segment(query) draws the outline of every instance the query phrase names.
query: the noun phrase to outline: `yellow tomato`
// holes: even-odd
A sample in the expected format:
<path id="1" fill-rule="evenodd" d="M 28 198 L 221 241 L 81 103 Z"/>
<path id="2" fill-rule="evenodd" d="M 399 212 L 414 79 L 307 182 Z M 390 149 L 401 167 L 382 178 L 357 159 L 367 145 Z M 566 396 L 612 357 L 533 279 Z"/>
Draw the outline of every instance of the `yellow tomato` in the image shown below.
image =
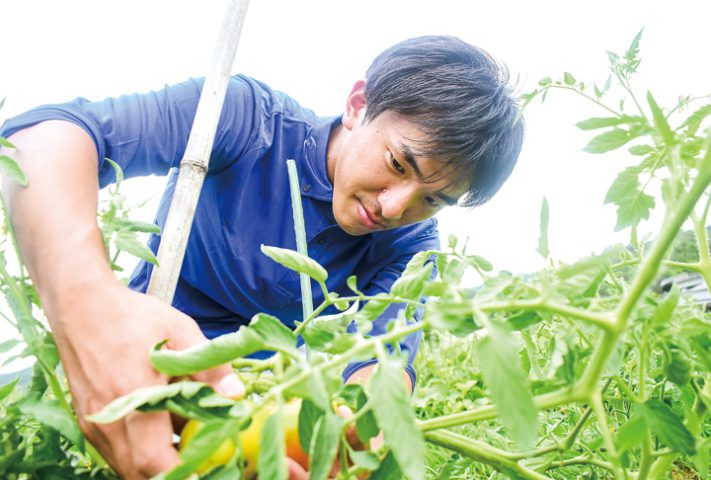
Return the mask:
<path id="1" fill-rule="evenodd" d="M 261 432 L 267 419 L 276 409 L 276 404 L 270 404 L 263 408 L 253 416 L 252 421 L 248 428 L 239 433 L 239 439 L 245 461 L 244 477 L 248 479 L 253 478 L 256 474 L 256 469 L 258 461 Z M 300 399 L 292 399 L 284 405 L 282 412 L 282 426 L 285 438 L 287 456 L 295 460 L 304 468 L 308 468 L 308 455 L 300 446 L 298 435 L 298 418 L 301 405 Z M 218 466 L 226 464 L 234 454 L 237 445 L 233 439 L 226 439 L 198 469 L 198 473 L 202 474 Z M 185 448 L 203 424 L 191 419 L 186 425 L 181 433 L 180 450 Z"/>

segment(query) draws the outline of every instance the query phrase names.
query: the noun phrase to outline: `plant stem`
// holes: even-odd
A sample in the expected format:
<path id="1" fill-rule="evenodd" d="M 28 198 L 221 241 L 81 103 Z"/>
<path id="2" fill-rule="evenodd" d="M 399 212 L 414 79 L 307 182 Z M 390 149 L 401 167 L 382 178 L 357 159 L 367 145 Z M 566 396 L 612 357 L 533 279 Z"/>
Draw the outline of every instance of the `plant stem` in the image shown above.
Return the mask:
<path id="1" fill-rule="evenodd" d="M 604 104 L 595 98 L 579 90 L 569 86 L 561 85 L 550 85 L 545 88 L 555 88 L 573 91 L 596 104 L 611 113 L 615 116 L 621 118 L 623 115 L 620 113 Z"/>
<path id="2" fill-rule="evenodd" d="M 497 417 L 497 411 L 495 405 L 489 404 L 472 410 L 439 417 L 419 422 L 420 431 L 427 432 L 444 428 L 491 419 Z M 534 403 L 538 409 L 546 409 L 581 400 L 586 400 L 588 397 L 581 397 L 578 392 L 580 391 L 576 386 L 572 386 L 552 392 L 540 395 L 533 398 Z"/>
<path id="3" fill-rule="evenodd" d="M 449 449 L 480 462 L 490 465 L 499 471 L 515 478 L 520 478 L 536 480 L 550 480 L 550 478 L 535 471 L 521 464 L 516 460 L 512 459 L 509 453 L 458 434 L 447 431 L 425 432 L 425 439 L 429 442 Z"/>
<path id="4" fill-rule="evenodd" d="M 620 460 L 613 441 L 607 420 L 606 414 L 602 400 L 602 395 L 599 390 L 591 395 L 591 406 L 596 416 L 599 427 L 610 456 L 615 462 L 611 465 L 617 479 L 627 478 L 620 464 Z"/>
<path id="5" fill-rule="evenodd" d="M 298 253 L 308 257 L 308 254 L 303 213 L 298 176 L 295 161 L 291 159 L 286 161 L 287 165 L 293 213 L 295 235 Z M 302 303 L 303 319 L 305 320 L 310 317 L 313 311 L 313 306 L 311 286 L 311 279 L 306 273 L 300 273 L 300 281 L 302 297 Z"/>
<path id="6" fill-rule="evenodd" d="M 594 325 L 606 330 L 613 328 L 613 318 L 607 313 L 603 312 L 599 313 L 573 307 L 567 305 L 544 300 L 542 297 L 537 299 L 502 302 L 494 302 L 476 306 L 481 310 L 485 312 L 515 310 L 542 310 L 559 314 L 564 316 L 573 317 Z"/>

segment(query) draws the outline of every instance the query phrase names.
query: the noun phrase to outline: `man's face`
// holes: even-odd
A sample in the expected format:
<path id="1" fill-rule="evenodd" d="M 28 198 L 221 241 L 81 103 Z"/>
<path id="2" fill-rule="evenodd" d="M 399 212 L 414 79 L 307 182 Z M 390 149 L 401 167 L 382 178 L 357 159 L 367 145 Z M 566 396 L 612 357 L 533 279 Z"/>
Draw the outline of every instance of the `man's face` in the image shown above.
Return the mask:
<path id="1" fill-rule="evenodd" d="M 467 187 L 466 180 L 450 174 L 451 167 L 442 164 L 434 159 L 417 155 L 418 143 L 426 139 L 425 134 L 413 123 L 404 117 L 389 111 L 384 112 L 368 122 L 364 121 L 366 108 L 363 82 L 357 82 L 349 98 L 342 126 L 332 132 L 328 150 L 328 173 L 333 186 L 333 212 L 338 225 L 351 235 L 363 235 L 376 231 L 390 229 L 418 222 L 432 216 L 444 206 L 455 204 L 458 198 L 466 192 Z"/>

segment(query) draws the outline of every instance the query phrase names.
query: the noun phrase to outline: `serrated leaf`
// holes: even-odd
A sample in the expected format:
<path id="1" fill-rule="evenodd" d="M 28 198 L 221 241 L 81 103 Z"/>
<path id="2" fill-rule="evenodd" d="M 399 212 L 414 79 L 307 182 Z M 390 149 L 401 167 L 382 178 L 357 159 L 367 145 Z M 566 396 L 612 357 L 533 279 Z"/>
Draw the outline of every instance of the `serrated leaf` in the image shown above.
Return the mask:
<path id="1" fill-rule="evenodd" d="M 172 377 L 187 375 L 212 368 L 238 358 L 244 357 L 266 348 L 262 337 L 252 329 L 243 326 L 236 332 L 223 335 L 206 342 L 181 351 L 161 349 L 165 342 L 158 343 L 150 352 L 150 360 L 153 367 L 160 372 Z"/>
<path id="2" fill-rule="evenodd" d="M 296 346 L 296 335 L 276 317 L 265 313 L 258 313 L 250 320 L 249 328 L 255 331 L 262 337 L 263 343 L 266 347 L 277 348 L 288 350 L 295 350 Z"/>
<path id="3" fill-rule="evenodd" d="M 626 451 L 636 448 L 642 444 L 647 433 L 648 428 L 643 416 L 641 415 L 634 415 L 633 417 L 622 425 L 618 431 L 615 440 L 615 445 L 620 455 Z"/>
<path id="4" fill-rule="evenodd" d="M 388 359 L 384 361 L 380 361 L 372 377 L 368 390 L 373 410 L 379 426 L 383 431 L 386 445 L 389 446 L 402 472 L 411 480 L 420 480 L 424 479 L 425 470 L 424 465 L 424 441 L 421 432 L 416 423 L 416 418 L 410 404 L 409 393 L 404 384 L 402 363 Z"/>
<path id="5" fill-rule="evenodd" d="M 570 86 L 574 86 L 576 81 L 575 77 L 570 73 L 568 72 L 564 72 L 564 75 L 563 80 L 565 84 Z"/>
<path id="6" fill-rule="evenodd" d="M 527 378 L 522 368 L 518 353 L 519 349 L 511 333 L 504 325 L 491 321 L 487 327 L 487 335 L 478 342 L 476 349 L 478 363 L 482 371 L 484 378 L 502 422 L 509 431 L 513 440 L 524 450 L 531 448 L 535 443 L 537 435 L 537 410 L 533 402 Z"/>
<path id="7" fill-rule="evenodd" d="M 603 133 L 593 138 L 583 149 L 586 152 L 595 154 L 604 153 L 614 150 L 623 146 L 635 137 L 632 133 L 626 130 L 616 128 Z"/>
<path id="8" fill-rule="evenodd" d="M 675 141 L 674 133 L 673 133 L 665 116 L 650 91 L 647 91 L 647 100 L 651 110 L 655 127 L 667 145 L 672 145 Z"/>
<path id="9" fill-rule="evenodd" d="M 4 385 L 0 386 L 0 401 L 2 401 L 10 395 L 19 381 L 19 376 L 12 381 Z"/>
<path id="10" fill-rule="evenodd" d="M 437 329 L 447 331 L 456 336 L 460 337 L 464 337 L 481 328 L 476 322 L 473 316 L 473 309 L 470 301 L 440 299 L 437 301 L 431 301 L 425 304 L 425 312 L 423 321 Z"/>
<path id="11" fill-rule="evenodd" d="M 314 434 L 310 451 L 309 480 L 326 480 L 338 452 L 339 440 L 340 433 L 345 421 L 337 415 L 329 411 L 318 420 Z"/>
<path id="12" fill-rule="evenodd" d="M 372 321 L 374 320 L 385 311 L 390 304 L 386 294 L 380 293 L 374 298 L 367 302 L 362 309 L 357 312 L 356 316 L 357 320 Z"/>
<path id="13" fill-rule="evenodd" d="M 159 226 L 155 224 L 126 218 L 115 218 L 112 222 L 115 226 L 127 229 L 134 232 L 151 233 L 158 235 L 160 235 L 161 231 Z"/>
<path id="14" fill-rule="evenodd" d="M 4 174 L 18 182 L 21 186 L 25 187 L 29 184 L 26 176 L 24 172 L 17 162 L 13 159 L 9 157 L 4 155 L 0 155 L 0 171 Z"/>
<path id="15" fill-rule="evenodd" d="M 655 151 L 654 147 L 653 147 L 649 145 L 637 145 L 629 148 L 628 150 L 632 155 L 641 156 L 649 154 Z"/>
<path id="16" fill-rule="evenodd" d="M 151 249 L 140 241 L 138 239 L 135 233 L 128 231 L 117 231 L 114 237 L 115 245 L 119 249 L 155 265 L 159 265 L 157 259 Z"/>
<path id="17" fill-rule="evenodd" d="M 376 470 L 369 476 L 369 480 L 402 480 L 403 476 L 403 472 L 401 471 L 392 451 L 389 451 L 381 463 L 377 470 Z"/>
<path id="18" fill-rule="evenodd" d="M 421 266 L 416 270 L 412 270 L 403 272 L 403 275 L 394 282 L 391 289 L 391 295 L 409 300 L 418 300 L 422 293 L 425 283 L 431 276 L 433 267 L 433 263 L 429 263 L 423 267 Z"/>
<path id="19" fill-rule="evenodd" d="M 20 411 L 25 415 L 35 419 L 41 423 L 55 430 L 78 447 L 83 450 L 84 446 L 84 438 L 75 417 L 66 410 L 62 408 L 57 400 L 43 399 L 42 400 L 21 402 L 19 405 Z"/>
<path id="20" fill-rule="evenodd" d="M 549 206 L 546 198 L 544 195 L 542 202 L 540 213 L 540 221 L 538 246 L 536 250 L 545 260 L 549 256 L 548 239 L 549 213 Z"/>
<path id="21" fill-rule="evenodd" d="M 654 197 L 646 194 L 641 190 L 639 179 L 640 169 L 634 165 L 622 171 L 616 178 L 607 193 L 604 202 L 605 204 L 612 203 L 618 206 L 616 231 L 632 226 L 638 225 L 642 219 L 649 219 L 650 211 L 655 207 L 655 202 Z"/>
<path id="22" fill-rule="evenodd" d="M 682 422 L 674 413 L 669 406 L 655 399 L 650 399 L 640 406 L 640 411 L 649 426 L 651 431 L 657 435 L 661 441 L 675 451 L 688 455 L 695 453 L 695 439 Z"/>
<path id="23" fill-rule="evenodd" d="M 688 384 L 691 378 L 691 365 L 687 357 L 676 346 L 671 346 L 668 350 L 664 361 L 663 370 L 669 381 L 679 386 L 682 386 Z"/>
<path id="24" fill-rule="evenodd" d="M 286 455 L 285 440 L 281 419 L 282 413 L 280 407 L 267 419 L 263 427 L 260 442 L 258 462 L 258 470 L 260 478 L 279 480 L 286 480 L 288 477 L 288 471 L 286 461 Z"/>
<path id="25" fill-rule="evenodd" d="M 711 104 L 702 107 L 698 109 L 688 117 L 682 125 L 687 128 L 687 135 L 695 135 L 697 131 L 703 121 L 707 116 L 711 115 Z"/>
<path id="26" fill-rule="evenodd" d="M 312 437 L 319 419 L 324 415 L 324 411 L 320 409 L 312 402 L 310 400 L 304 399 L 301 404 L 298 421 L 298 434 L 300 445 L 305 452 L 309 452 L 312 439 Z"/>
<path id="27" fill-rule="evenodd" d="M 578 128 L 585 131 L 613 126 L 628 124 L 638 123 L 642 121 L 641 117 L 624 116 L 619 117 L 595 117 L 584 120 L 576 124 Z"/>
<path id="28" fill-rule="evenodd" d="M 315 280 L 322 283 L 326 281 L 328 274 L 324 267 L 314 260 L 295 251 L 281 248 L 262 245 L 260 250 L 270 258 L 280 264 L 296 272 L 306 274 Z"/>
<path id="29" fill-rule="evenodd" d="M 142 407 L 157 405 L 168 399 L 176 397 L 192 398 L 202 392 L 204 394 L 213 392 L 212 388 L 208 385 L 201 382 L 185 381 L 164 385 L 162 385 L 140 388 L 127 395 L 118 398 L 108 404 L 99 412 L 95 414 L 87 416 L 87 420 L 97 423 L 111 423 L 125 416 L 129 413 Z M 224 405 L 234 404 L 235 402 L 225 398 Z"/>

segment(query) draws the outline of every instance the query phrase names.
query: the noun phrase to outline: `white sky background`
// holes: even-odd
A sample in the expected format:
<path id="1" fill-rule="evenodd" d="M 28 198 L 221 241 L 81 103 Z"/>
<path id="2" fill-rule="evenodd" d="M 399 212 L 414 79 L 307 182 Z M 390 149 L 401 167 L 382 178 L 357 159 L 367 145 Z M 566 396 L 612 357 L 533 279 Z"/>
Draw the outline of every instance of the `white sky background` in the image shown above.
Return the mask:
<path id="1" fill-rule="evenodd" d="M 321 115 L 339 114 L 354 81 L 362 77 L 371 59 L 386 47 L 405 38 L 426 34 L 452 34 L 479 46 L 506 63 L 521 92 L 529 91 L 546 75 L 557 79 L 567 70 L 583 81 L 603 84 L 607 76 L 607 50 L 623 53 L 638 30 L 645 28 L 641 43 L 642 64 L 634 83 L 643 99 L 648 87 L 661 105 L 674 106 L 679 94 L 705 95 L 711 93 L 711 68 L 709 61 L 711 1 L 652 1 L 599 0 L 593 1 L 390 1 L 384 0 L 326 1 L 251 0 L 233 73 L 246 73 L 284 91 Z M 226 0 L 125 0 L 112 2 L 95 0 L 5 0 L 0 2 L 0 44 L 1 48 L 0 97 L 7 98 L 0 120 L 41 103 L 59 102 L 82 96 L 92 99 L 153 89 L 206 73 Z M 568 262 L 628 238 L 628 233 L 612 234 L 615 222 L 614 207 L 601 204 L 608 186 L 627 161 L 626 155 L 590 155 L 580 150 L 593 135 L 578 130 L 573 124 L 590 116 L 606 114 L 567 92 L 552 92 L 544 105 L 537 101 L 526 111 L 527 139 L 517 168 L 494 200 L 474 211 L 450 208 L 439 215 L 444 245 L 449 234 L 470 238 L 468 251 L 487 257 L 497 268 L 523 273 L 541 268 L 545 263 L 537 253 L 539 210 L 544 194 L 550 203 L 550 248 L 553 257 Z M 160 195 L 162 180 L 149 179 L 130 186 L 124 191 L 138 201 Z M 142 217 L 151 221 L 153 212 L 141 212 Z"/>

